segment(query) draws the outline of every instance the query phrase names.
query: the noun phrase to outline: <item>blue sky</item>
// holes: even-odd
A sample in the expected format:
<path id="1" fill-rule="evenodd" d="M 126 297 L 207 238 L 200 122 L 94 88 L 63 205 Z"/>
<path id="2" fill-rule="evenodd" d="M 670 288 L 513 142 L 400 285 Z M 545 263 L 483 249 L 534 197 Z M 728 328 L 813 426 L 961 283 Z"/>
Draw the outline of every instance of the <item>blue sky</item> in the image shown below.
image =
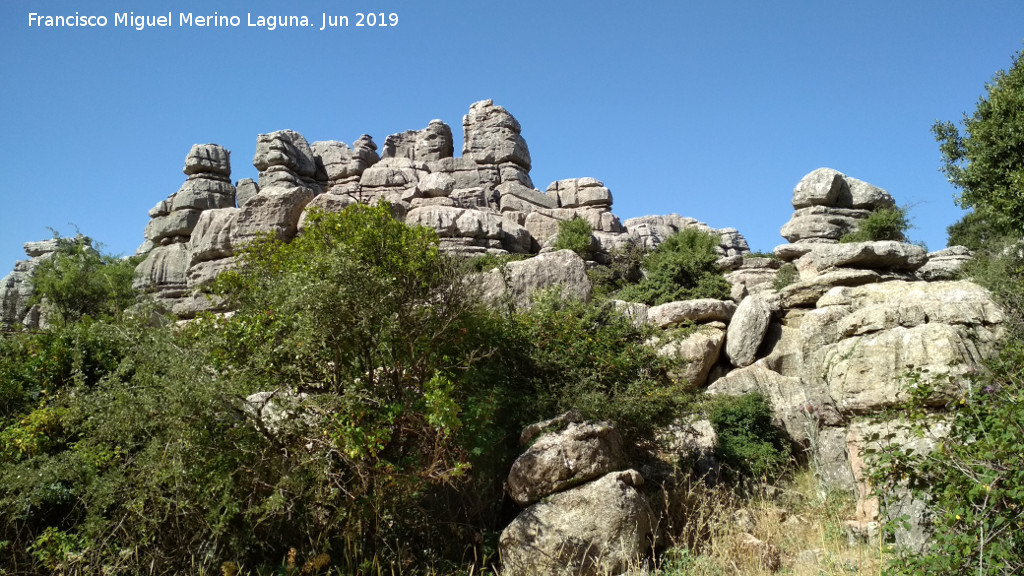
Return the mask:
<path id="1" fill-rule="evenodd" d="M 590 176 L 603 180 L 614 192 L 614 212 L 624 219 L 645 214 L 677 213 L 743 232 L 754 250 L 769 250 L 784 241 L 777 232 L 791 215 L 791 188 L 809 171 L 825 165 L 888 189 L 899 203 L 912 205 L 913 236 L 934 250 L 945 246 L 945 227 L 960 217 L 929 127 L 937 120 L 956 120 L 973 108 L 987 81 L 1024 46 L 1024 1 L 708 2 L 519 1 L 501 2 L 370 0 L 37 1 L 8 0 L 0 6 L 0 108 L 6 133 L 0 144 L 0 277 L 23 257 L 22 243 L 50 237 L 49 226 L 68 236 L 77 228 L 115 253 L 130 254 L 142 242 L 148 209 L 181 186 L 183 159 L 193 143 L 215 142 L 232 150 L 233 179 L 256 177 L 251 162 L 258 133 L 290 128 L 310 140 L 352 140 L 367 132 L 381 145 L 388 134 L 425 127 L 435 117 L 451 125 L 461 146 L 461 118 L 473 101 L 490 98 L 519 118 L 533 158 L 533 182 L 542 189 L 555 179 Z M 240 15 L 239 28 L 114 28 L 114 12 L 183 13 Z M 317 30 L 324 11 L 354 17 L 356 12 L 398 13 L 398 27 Z M 107 16 L 107 28 L 29 28 L 27 14 L 74 14 Z M 270 30 L 246 27 L 247 15 L 309 15 L 315 27 Z"/>

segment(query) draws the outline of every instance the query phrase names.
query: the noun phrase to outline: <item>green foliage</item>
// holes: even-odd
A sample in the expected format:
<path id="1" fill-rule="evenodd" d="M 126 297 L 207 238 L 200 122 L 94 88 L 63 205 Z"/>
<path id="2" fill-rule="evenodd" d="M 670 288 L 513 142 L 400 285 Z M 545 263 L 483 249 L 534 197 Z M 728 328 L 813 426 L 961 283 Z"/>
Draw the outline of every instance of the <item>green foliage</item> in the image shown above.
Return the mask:
<path id="1" fill-rule="evenodd" d="M 993 212 L 983 207 L 977 207 L 965 215 L 957 222 L 947 227 L 947 233 L 948 237 L 947 246 L 963 245 L 976 252 L 995 248 L 1003 244 L 1013 236 L 1013 230 L 1009 219 L 1002 214 Z"/>
<path id="2" fill-rule="evenodd" d="M 518 254 L 496 254 L 487 253 L 467 258 L 463 263 L 464 270 L 470 273 L 477 272 L 484 272 L 501 267 L 510 262 L 519 261 L 526 259 L 528 255 Z"/>
<path id="3" fill-rule="evenodd" d="M 627 286 L 620 291 L 617 297 L 621 299 L 655 305 L 673 301 L 700 298 L 711 298 L 724 299 L 729 297 L 729 285 L 715 264 L 718 257 L 716 251 L 720 238 L 693 228 L 686 228 L 667 239 L 643 260 L 644 277 L 639 283 Z"/>
<path id="4" fill-rule="evenodd" d="M 574 218 L 570 220 L 563 220 L 558 223 L 558 234 L 552 246 L 556 249 L 567 249 L 575 252 L 585 260 L 592 260 L 595 252 L 594 246 L 593 229 L 587 221 L 581 218 Z"/>
<path id="5" fill-rule="evenodd" d="M 772 288 L 777 291 L 794 283 L 799 280 L 799 274 L 794 264 L 792 263 L 785 263 L 777 270 L 773 282 Z"/>
<path id="6" fill-rule="evenodd" d="M 1024 62 L 1018 52 L 1008 71 L 999 71 L 986 86 L 986 94 L 980 98 L 973 114 L 962 119 L 963 132 L 951 122 L 937 122 L 932 129 L 943 157 L 943 171 L 952 185 L 961 190 L 956 203 L 965 208 L 983 209 L 988 213 L 1004 215 L 1008 228 L 1019 236 L 1024 229 L 1024 114 Z"/>
<path id="7" fill-rule="evenodd" d="M 576 407 L 587 418 L 614 420 L 627 437 L 641 439 L 655 427 L 670 421 L 689 400 L 685 382 L 673 382 L 669 376 L 674 362 L 660 356 L 646 342 L 649 335 L 607 302 L 588 304 L 575 301 L 564 302 L 555 291 L 537 300 L 530 310 L 519 317 L 521 342 L 529 343 L 527 357 L 518 365 L 532 393 L 524 396 L 535 398 L 531 418 L 538 419 Z"/>
<path id="8" fill-rule="evenodd" d="M 893 494 L 906 488 L 929 506 L 930 534 L 927 550 L 921 554 L 898 553 L 889 570 L 891 574 L 1018 574 L 1024 569 L 1024 446 L 1024 390 L 1020 368 L 1024 363 L 1024 342 L 1015 340 L 1004 347 L 1000 358 L 991 364 L 991 372 L 972 378 L 957 402 L 948 433 L 930 454 L 917 453 L 885 438 L 869 438 L 885 447 L 867 453 L 872 467 L 871 480 L 884 505 L 890 503 Z M 912 398 L 905 411 L 909 418 L 908 428 L 911 437 L 926 435 L 935 422 L 927 406 L 937 390 L 951 387 L 943 378 L 917 374 L 912 377 Z M 906 518 L 894 518 L 886 528 L 891 531 L 898 529 Z"/>
<path id="9" fill-rule="evenodd" d="M 762 395 L 757 392 L 735 397 L 721 397 L 712 407 L 709 419 L 718 437 L 716 456 L 724 466 L 726 477 L 734 480 L 751 479 L 772 482 L 780 476 L 790 461 L 791 453 L 790 445 L 784 434 L 772 424 L 773 413 L 771 407 Z"/>
<path id="10" fill-rule="evenodd" d="M 592 283 L 595 294 L 601 297 L 610 297 L 629 284 L 638 282 L 643 276 L 641 265 L 647 253 L 642 246 L 636 243 L 627 243 L 626 245 L 613 249 L 609 252 L 606 264 L 588 269 L 588 275 Z"/>
<path id="11" fill-rule="evenodd" d="M 903 207 L 880 208 L 874 211 L 864 220 L 859 223 L 857 229 L 853 232 L 843 235 L 840 239 L 841 243 L 852 242 L 882 241 L 887 240 L 903 242 L 908 242 L 906 231 L 911 228 L 907 215 L 907 209 Z"/>
<path id="12" fill-rule="evenodd" d="M 135 294 L 131 286 L 134 269 L 140 259 L 136 257 L 124 259 L 101 253 L 94 249 L 82 235 L 72 239 L 57 238 L 59 247 L 52 257 L 41 262 L 32 274 L 33 296 L 31 304 L 43 303 L 50 315 L 48 319 L 52 323 L 55 319 L 66 324 L 87 316 L 95 318 L 116 315 L 135 302 Z"/>

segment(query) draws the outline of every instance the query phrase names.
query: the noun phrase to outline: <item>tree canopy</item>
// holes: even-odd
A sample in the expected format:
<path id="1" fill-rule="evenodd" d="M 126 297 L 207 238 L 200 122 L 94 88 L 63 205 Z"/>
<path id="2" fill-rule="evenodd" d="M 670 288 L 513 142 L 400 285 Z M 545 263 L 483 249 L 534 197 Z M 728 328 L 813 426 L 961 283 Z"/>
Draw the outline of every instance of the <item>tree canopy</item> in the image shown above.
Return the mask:
<path id="1" fill-rule="evenodd" d="M 973 114 L 964 116 L 961 129 L 952 122 L 937 122 L 932 129 L 943 157 L 942 170 L 953 185 L 960 190 L 955 200 L 961 207 L 975 209 L 974 213 L 985 217 L 985 225 L 1002 234 L 1024 232 L 1024 63 L 1021 58 L 1023 51 L 1015 55 L 1009 70 L 997 72 L 991 81 L 986 84 L 986 94 L 981 97 Z M 972 241 L 984 236 L 969 232 L 969 222 L 962 221 L 949 229 L 951 239 Z"/>

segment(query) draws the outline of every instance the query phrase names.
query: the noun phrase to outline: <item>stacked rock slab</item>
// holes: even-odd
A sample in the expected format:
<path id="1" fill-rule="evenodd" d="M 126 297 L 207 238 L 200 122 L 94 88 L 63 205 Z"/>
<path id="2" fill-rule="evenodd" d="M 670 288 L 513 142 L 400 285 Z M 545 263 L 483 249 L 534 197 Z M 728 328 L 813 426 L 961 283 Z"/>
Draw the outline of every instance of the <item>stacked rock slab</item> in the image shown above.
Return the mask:
<path id="1" fill-rule="evenodd" d="M 627 468 L 621 437 L 610 424 L 585 422 L 576 413 L 568 413 L 551 420 L 535 424 L 526 429 L 521 439 L 523 445 L 533 444 L 513 463 L 507 485 L 510 497 L 524 509 L 503 532 L 500 539 L 502 573 L 511 576 L 579 575 L 620 574 L 651 550 L 654 542 L 654 517 L 650 506 L 640 491 L 644 479 L 638 471 Z"/>
<path id="2" fill-rule="evenodd" d="M 891 196 L 877 188 L 828 169 L 819 169 L 804 177 L 794 190 L 793 204 L 797 212 L 781 233 L 792 242 L 775 249 L 782 259 L 792 261 L 800 278 L 779 290 L 765 289 L 743 299 L 731 320 L 726 339 L 726 355 L 734 368 L 708 386 L 707 393 L 732 395 L 761 392 L 773 407 L 777 423 L 814 453 L 820 477 L 833 488 L 854 493 L 860 501 L 860 510 L 874 510 L 859 450 L 866 445 L 865 434 L 869 417 L 900 406 L 908 400 L 912 373 L 941 384 L 929 400 L 939 410 L 963 394 L 970 374 L 982 369 L 982 362 L 994 354 L 1003 331 L 1004 316 L 987 291 L 971 282 L 945 280 L 970 256 L 958 248 L 927 255 L 921 247 L 897 242 L 837 243 L 837 236 L 856 227 L 849 210 L 870 210 L 894 205 Z M 911 519 L 916 528 L 898 534 L 899 543 L 913 547 L 921 544 L 920 516 Z M 906 501 L 906 509 L 921 512 L 922 505 Z M 937 262 L 921 273 L 931 256 Z M 866 511 L 863 523 L 876 520 Z"/>
<path id="3" fill-rule="evenodd" d="M 37 329 L 46 325 L 45 316 L 38 305 L 29 305 L 33 295 L 32 282 L 32 275 L 41 263 L 52 258 L 63 242 L 81 243 L 87 248 L 91 247 L 92 240 L 83 236 L 78 236 L 72 239 L 56 238 L 40 241 L 24 243 L 24 250 L 29 259 L 17 261 L 12 271 L 0 281 L 0 327 L 10 329 L 19 326 L 28 329 Z"/>
<path id="4" fill-rule="evenodd" d="M 184 184 L 174 193 L 150 210 L 151 219 L 145 231 L 146 242 L 139 251 L 148 253 L 147 258 L 137 267 L 133 287 L 138 290 L 155 294 L 158 299 L 171 303 L 185 297 L 189 289 L 188 270 L 192 261 L 188 243 L 204 212 L 212 210 L 231 209 L 235 206 L 235 188 L 231 183 L 230 152 L 215 144 L 194 145 L 186 157 L 184 171 L 187 177 Z"/>

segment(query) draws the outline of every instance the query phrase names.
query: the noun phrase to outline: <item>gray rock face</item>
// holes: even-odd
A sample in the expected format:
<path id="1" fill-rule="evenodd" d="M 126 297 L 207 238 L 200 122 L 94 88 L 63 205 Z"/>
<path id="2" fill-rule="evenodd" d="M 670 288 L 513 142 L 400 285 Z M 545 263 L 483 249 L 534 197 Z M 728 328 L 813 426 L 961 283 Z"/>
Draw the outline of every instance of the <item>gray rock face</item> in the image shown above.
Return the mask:
<path id="1" fill-rule="evenodd" d="M 721 322 L 728 323 L 732 318 L 736 310 L 735 302 L 712 299 L 694 299 L 683 301 L 671 302 L 651 307 L 647 312 L 648 322 L 660 328 L 664 328 L 689 321 L 695 323 Z"/>
<path id="2" fill-rule="evenodd" d="M 733 228 L 714 229 L 707 225 L 692 218 L 685 218 L 675 214 L 660 216 L 646 216 L 625 220 L 624 225 L 629 234 L 633 237 L 633 241 L 650 250 L 657 248 L 665 239 L 686 228 L 695 228 L 702 231 L 719 236 L 720 240 L 718 251 L 719 255 L 727 257 L 740 256 L 750 252 L 749 247 L 744 237 Z"/>
<path id="3" fill-rule="evenodd" d="M 184 173 L 190 176 L 200 174 L 206 174 L 229 177 L 231 173 L 230 160 L 230 152 L 222 147 L 215 144 L 197 144 L 192 147 L 185 160 Z"/>
<path id="4" fill-rule="evenodd" d="M 236 206 L 240 208 L 250 199 L 259 193 L 259 185 L 251 179 L 247 178 L 239 181 L 236 187 Z"/>
<path id="5" fill-rule="evenodd" d="M 188 248 L 190 255 L 190 265 L 205 261 L 229 257 L 234 253 L 231 241 L 232 234 L 240 209 L 236 208 L 224 208 L 202 212 L 188 243 Z"/>
<path id="6" fill-rule="evenodd" d="M 797 442 L 806 443 L 813 438 L 818 428 L 823 425 L 837 425 L 842 423 L 842 418 L 830 397 L 821 389 L 810 386 L 800 377 L 784 376 L 758 363 L 731 372 L 708 386 L 707 393 L 713 395 L 737 396 L 759 391 L 770 403 L 778 426 L 784 428 L 791 438 Z"/>
<path id="7" fill-rule="evenodd" d="M 634 470 L 608 474 L 593 482 L 552 496 L 526 509 L 502 533 L 499 544 L 504 575 L 509 576 L 553 576 L 566 574 L 592 576 L 623 573 L 629 565 L 651 550 L 654 540 L 654 517 L 649 505 L 637 489 L 642 483 L 642 476 Z"/>
<path id="8" fill-rule="evenodd" d="M 838 269 L 804 281 L 800 281 L 785 287 L 779 291 L 782 306 L 786 308 L 813 307 L 820 298 L 833 287 L 844 286 L 857 286 L 881 281 L 881 275 L 873 270 Z"/>
<path id="9" fill-rule="evenodd" d="M 849 268 L 912 272 L 921 267 L 926 261 L 927 257 L 924 249 L 918 246 L 892 241 L 846 243 L 830 245 L 820 244 L 813 245 L 811 250 L 796 260 L 795 264 L 800 273 L 801 280 L 810 279 L 837 268 Z"/>
<path id="10" fill-rule="evenodd" d="M 916 270 L 917 278 L 927 281 L 944 280 L 953 280 L 957 278 L 962 267 L 973 258 L 973 253 L 967 248 L 963 246 L 953 246 L 942 250 L 929 253 L 925 264 Z"/>
<path id="11" fill-rule="evenodd" d="M 541 290 L 559 287 L 561 297 L 589 301 L 592 289 L 586 270 L 586 263 L 572 250 L 560 250 L 536 256 L 527 260 L 507 263 L 504 267 L 481 274 L 473 282 L 481 287 L 482 295 L 486 301 L 499 305 L 506 297 L 517 307 L 523 309 L 530 307 L 533 296 Z"/>
<path id="12" fill-rule="evenodd" d="M 481 241 L 483 245 L 518 253 L 528 252 L 530 241 L 528 232 L 516 223 L 491 212 L 447 206 L 423 206 L 409 211 L 405 219 L 406 224 L 413 226 L 422 226 L 433 229 L 442 238 L 461 238 Z M 485 241 L 492 241 L 491 245 Z"/>
<path id="13" fill-rule="evenodd" d="M 381 158 L 406 158 L 413 161 L 422 162 L 429 162 L 452 157 L 454 153 L 454 143 L 451 128 L 440 120 L 431 120 L 427 127 L 422 130 L 390 135 L 385 139 Z"/>
<path id="14" fill-rule="evenodd" d="M 792 206 L 796 209 L 806 208 L 812 206 L 835 206 L 845 182 L 843 174 L 831 168 L 819 168 L 803 177 L 793 190 Z"/>
<path id="15" fill-rule="evenodd" d="M 147 258 L 136 267 L 133 283 L 133 289 L 145 292 L 156 292 L 160 296 L 166 298 L 174 298 L 182 295 L 188 288 L 187 272 L 190 261 L 190 256 L 188 248 L 184 242 L 155 247 L 149 254 Z"/>
<path id="16" fill-rule="evenodd" d="M 370 136 L 364 134 L 350 147 L 342 141 L 330 141 L 314 142 L 310 148 L 317 163 L 318 180 L 322 180 L 326 182 L 327 191 L 337 194 L 355 193 L 360 178 L 364 171 L 378 162 L 380 158 L 376 152 L 377 147 Z"/>
<path id="17" fill-rule="evenodd" d="M 255 197 L 251 199 L 239 210 L 231 239 L 232 245 L 238 247 L 262 234 L 274 234 L 285 241 L 294 237 L 297 231 L 298 222 L 305 207 L 314 197 L 314 193 L 307 188 L 291 188 L 273 187 L 264 189 Z"/>
<path id="18" fill-rule="evenodd" d="M 264 134 L 260 134 L 257 139 L 257 148 L 253 160 L 253 165 L 262 172 L 269 171 L 273 169 L 285 169 L 305 178 L 313 178 L 316 173 L 316 164 L 312 150 L 305 138 L 297 132 L 290 130 L 283 130 Z"/>
<path id="19" fill-rule="evenodd" d="M 507 485 L 508 493 L 518 505 L 527 506 L 547 496 L 623 468 L 626 462 L 621 438 L 611 425 L 604 423 L 571 423 L 563 429 L 543 435 L 514 462 L 510 471 Z"/>
<path id="20" fill-rule="evenodd" d="M 610 190 L 601 182 L 593 178 L 586 177 L 556 181 L 550 184 L 545 192 L 549 195 L 555 195 L 558 199 L 558 206 L 564 208 L 599 207 L 610 209 L 612 204 L 612 196 Z"/>
<path id="21" fill-rule="evenodd" d="M 29 305 L 33 296 L 32 275 L 40 264 L 52 258 L 55 252 L 65 243 L 73 243 L 82 242 L 87 249 L 91 249 L 92 239 L 82 236 L 71 238 L 56 238 L 33 242 L 26 242 L 23 247 L 29 259 L 16 262 L 13 270 L 0 281 L 0 327 L 10 328 L 20 326 L 29 329 L 37 329 L 46 325 L 46 315 L 39 305 Z"/>
<path id="22" fill-rule="evenodd" d="M 844 235 L 856 230 L 860 222 L 870 216 L 870 211 L 822 206 L 813 206 L 796 210 L 790 221 L 782 227 L 780 234 L 790 242 L 810 241 L 815 242 L 836 242 Z"/>
<path id="23" fill-rule="evenodd" d="M 711 368 L 717 363 L 726 335 L 725 329 L 713 326 L 705 325 L 697 328 L 695 332 L 687 335 L 681 339 L 675 339 L 659 344 L 658 354 L 668 357 L 685 361 L 683 367 L 671 375 L 676 380 L 686 382 L 693 388 L 700 388 L 705 385 Z"/>
<path id="24" fill-rule="evenodd" d="M 544 194 L 538 190 L 530 188 L 517 181 L 503 182 L 495 188 L 499 196 L 499 205 L 502 211 L 514 210 L 522 212 L 529 212 L 539 208 L 556 208 L 558 204 L 558 195 Z"/>
<path id="25" fill-rule="evenodd" d="M 464 157 L 471 158 L 479 164 L 493 164 L 512 163 L 529 170 L 531 166 L 531 160 L 528 148 L 521 134 L 521 127 L 518 121 L 501 106 L 494 106 L 492 99 L 473 103 L 463 121 L 464 140 L 462 153 Z"/>
<path id="26" fill-rule="evenodd" d="M 756 358 L 756 353 L 761 344 L 767 331 L 771 316 L 776 304 L 770 298 L 759 294 L 744 299 L 737 308 L 729 325 L 726 341 L 726 353 L 732 364 L 738 367 L 750 366 Z"/>
<path id="27" fill-rule="evenodd" d="M 824 385 L 844 414 L 861 414 L 900 404 L 907 396 L 908 371 L 921 370 L 942 384 L 949 375 L 948 385 L 939 386 L 932 400 L 939 406 L 951 399 L 963 382 L 962 376 L 980 369 L 981 362 L 995 352 L 995 344 L 1002 335 L 1003 315 L 985 290 L 969 282 L 912 282 L 892 281 L 849 288 L 834 288 L 819 300 L 817 309 L 803 317 L 800 326 L 803 342 L 804 375 Z"/>

